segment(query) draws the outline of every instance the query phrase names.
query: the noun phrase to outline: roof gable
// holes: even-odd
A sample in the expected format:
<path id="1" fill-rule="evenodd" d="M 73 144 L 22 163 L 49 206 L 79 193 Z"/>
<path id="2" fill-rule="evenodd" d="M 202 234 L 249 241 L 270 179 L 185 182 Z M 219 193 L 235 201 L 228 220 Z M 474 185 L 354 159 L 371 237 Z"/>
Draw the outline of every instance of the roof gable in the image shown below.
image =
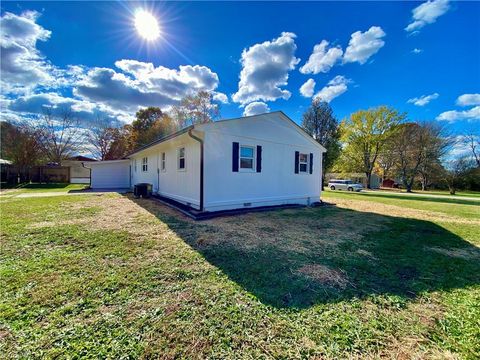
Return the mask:
<path id="1" fill-rule="evenodd" d="M 301 128 L 301 127 L 281 111 L 276 111 L 267 113 L 231 119 L 227 119 L 205 124 L 196 125 L 195 127 L 202 131 L 214 131 L 221 127 L 232 128 L 237 128 L 241 125 L 245 124 L 245 125 L 260 121 L 267 121 L 272 124 L 281 125 L 277 123 L 277 119 L 280 119 L 282 124 L 283 125 L 299 134 L 301 138 L 307 141 L 313 145 L 320 148 L 321 152 L 326 152 L 326 149 Z"/>

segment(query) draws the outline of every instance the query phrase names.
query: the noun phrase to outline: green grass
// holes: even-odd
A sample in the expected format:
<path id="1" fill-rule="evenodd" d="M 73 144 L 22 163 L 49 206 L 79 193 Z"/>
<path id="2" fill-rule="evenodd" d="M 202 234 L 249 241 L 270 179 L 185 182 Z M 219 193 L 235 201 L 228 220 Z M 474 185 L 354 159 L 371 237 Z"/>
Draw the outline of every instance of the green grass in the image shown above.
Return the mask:
<path id="1" fill-rule="evenodd" d="M 56 183 L 43 184 L 33 183 L 35 184 L 27 184 L 19 186 L 13 188 L 9 188 L 9 191 L 6 193 L 15 194 L 25 193 L 54 192 L 68 192 L 72 190 L 79 190 L 83 189 L 87 187 L 87 185 L 83 184 Z"/>
<path id="2" fill-rule="evenodd" d="M 357 192 L 353 193 L 344 191 L 335 191 L 327 190 L 322 192 L 322 198 L 327 201 L 332 198 L 337 198 L 357 200 L 370 201 L 385 204 L 389 204 L 406 208 L 413 209 L 437 212 L 447 215 L 455 215 L 470 218 L 478 218 L 480 215 L 480 202 L 475 200 L 461 199 L 463 198 L 456 199 L 433 197 L 420 197 L 413 195 L 407 195 L 391 193 L 385 194 L 386 193 L 378 194 L 374 192 Z"/>
<path id="3" fill-rule="evenodd" d="M 256 213 L 201 222 L 193 222 L 151 201 L 117 195 L 6 199 L 1 205 L 2 250 L 0 254 L 0 353 L 6 358 L 297 358 L 399 357 L 408 358 L 444 358 L 450 356 L 471 359 L 480 357 L 480 215 L 478 203 L 433 202 L 327 191 L 325 198 L 338 206 Z M 409 216 L 399 216 L 404 208 Z"/>
<path id="4" fill-rule="evenodd" d="M 480 198 L 480 192 L 476 191 L 458 191 L 454 194 L 456 195 L 451 195 L 448 190 L 441 191 L 443 190 L 432 190 L 426 191 L 416 190 L 413 192 L 420 194 L 424 194 L 429 195 L 427 194 L 438 195 L 443 195 L 459 197 L 476 197 Z"/>

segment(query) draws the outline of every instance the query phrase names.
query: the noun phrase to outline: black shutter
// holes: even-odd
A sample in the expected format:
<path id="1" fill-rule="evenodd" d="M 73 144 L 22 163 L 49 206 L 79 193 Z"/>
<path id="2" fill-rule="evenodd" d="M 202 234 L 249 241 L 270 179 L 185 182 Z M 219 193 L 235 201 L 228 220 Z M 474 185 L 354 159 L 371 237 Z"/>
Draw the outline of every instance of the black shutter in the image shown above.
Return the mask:
<path id="1" fill-rule="evenodd" d="M 257 173 L 261 172 L 262 166 L 262 146 L 257 145 L 256 160 L 256 171 Z"/>
<path id="2" fill-rule="evenodd" d="M 233 142 L 232 157 L 232 171 L 234 172 L 238 172 L 239 160 L 239 143 L 237 142 Z"/>
<path id="3" fill-rule="evenodd" d="M 295 154 L 295 174 L 298 174 L 299 172 L 299 151 L 296 151 Z"/>
<path id="4" fill-rule="evenodd" d="M 313 153 L 310 153 L 310 162 L 309 166 L 310 164 L 309 173 L 312 174 L 313 172 Z"/>

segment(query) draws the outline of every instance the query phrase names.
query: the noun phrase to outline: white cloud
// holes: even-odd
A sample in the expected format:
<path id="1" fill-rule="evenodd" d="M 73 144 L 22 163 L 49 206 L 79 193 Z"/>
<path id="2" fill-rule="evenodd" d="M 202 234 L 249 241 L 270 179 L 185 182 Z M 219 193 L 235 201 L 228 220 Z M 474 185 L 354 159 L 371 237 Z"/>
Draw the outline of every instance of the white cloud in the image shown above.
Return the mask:
<path id="1" fill-rule="evenodd" d="M 219 92 L 213 92 L 213 96 L 212 97 L 214 101 L 216 101 L 220 102 L 224 104 L 228 104 L 229 103 L 227 95 L 223 93 Z"/>
<path id="2" fill-rule="evenodd" d="M 309 78 L 300 88 L 300 92 L 302 96 L 307 97 L 312 97 L 314 92 L 314 90 L 316 83 L 314 80 L 315 79 Z"/>
<path id="3" fill-rule="evenodd" d="M 464 106 L 469 106 L 480 105 L 480 94 L 464 94 L 460 96 L 459 96 L 456 101 L 457 105 Z"/>
<path id="4" fill-rule="evenodd" d="M 247 105 L 246 104 L 243 114 L 243 116 L 248 116 L 260 114 L 265 113 L 270 111 L 270 109 L 266 103 L 262 102 L 253 102 Z"/>
<path id="5" fill-rule="evenodd" d="M 348 90 L 347 84 L 351 81 L 345 77 L 339 75 L 334 78 L 330 81 L 328 83 L 325 87 L 315 94 L 314 99 L 327 102 L 331 102 L 335 98 L 339 96 Z"/>
<path id="6" fill-rule="evenodd" d="M 450 8 L 448 0 L 430 0 L 423 3 L 417 7 L 412 10 L 412 22 L 404 29 L 409 32 L 412 31 L 417 31 L 422 28 L 426 25 L 436 22 L 437 18 L 446 13 Z"/>
<path id="7" fill-rule="evenodd" d="M 347 48 L 346 48 L 343 60 L 344 63 L 354 62 L 358 62 L 363 65 L 370 57 L 379 51 L 379 49 L 383 47 L 385 43 L 382 39 L 386 34 L 381 27 L 373 26 L 366 32 L 357 31 L 352 34 Z"/>
<path id="8" fill-rule="evenodd" d="M 415 54 L 418 54 L 423 52 L 423 49 L 415 48 L 411 51 L 411 52 Z"/>
<path id="9" fill-rule="evenodd" d="M 439 96 L 439 94 L 437 93 L 432 93 L 434 94 L 427 95 L 423 95 L 419 97 L 412 98 L 407 101 L 407 103 L 412 103 L 417 106 L 424 106 L 426 105 L 433 100 L 437 99 Z"/>
<path id="10" fill-rule="evenodd" d="M 177 69 L 171 69 L 161 66 L 156 67 L 151 63 L 146 63 L 134 60 L 120 60 L 114 64 L 125 73 L 123 73 L 107 68 L 93 68 L 75 84 L 73 94 L 85 100 L 100 102 L 110 107 L 133 112 L 142 106 L 157 106 L 165 108 L 177 103 L 185 96 L 202 90 L 213 91 L 217 87 L 219 82 L 218 75 L 205 66 L 191 65 L 181 66 Z M 217 94 L 217 98 L 227 98 L 221 95 Z"/>
<path id="11" fill-rule="evenodd" d="M 177 103 L 185 96 L 204 90 L 212 92 L 215 101 L 228 102 L 227 95 L 216 91 L 219 84 L 218 75 L 205 66 L 195 65 L 187 65 L 172 69 L 134 60 L 120 60 L 115 63 L 116 69 L 95 67 L 91 68 L 81 65 L 69 65 L 62 69 L 50 63 L 39 51 L 36 47 L 39 41 L 47 41 L 52 33 L 36 23 L 40 13 L 27 11 L 19 15 L 7 12 L 0 18 L 1 34 L 1 80 L 2 118 L 30 118 L 42 113 L 47 107 L 53 109 L 67 108 L 84 120 L 93 119 L 98 115 L 117 118 L 123 121 L 130 121 L 140 106 L 158 106 L 165 110 L 172 105 Z"/>
<path id="12" fill-rule="evenodd" d="M 313 51 L 305 65 L 300 68 L 300 72 L 304 74 L 317 74 L 321 72 L 326 73 L 342 58 L 343 52 L 340 46 L 331 47 L 327 50 L 329 42 L 323 39 L 320 44 L 315 45 Z"/>
<path id="13" fill-rule="evenodd" d="M 85 124 L 94 120 L 98 117 L 104 118 L 112 122 L 119 120 L 125 122 L 130 122 L 133 118 L 133 114 L 115 110 L 103 105 L 86 101 L 63 96 L 53 92 L 35 94 L 20 96 L 13 100 L 9 100 L 9 103 L 5 110 L 10 113 L 14 113 L 20 116 L 25 116 L 31 118 L 43 114 L 48 109 L 54 112 L 54 114 L 64 111 L 70 111 L 73 116 Z"/>
<path id="14" fill-rule="evenodd" d="M 242 70 L 240 74 L 240 78 L 238 90 L 232 97 L 233 101 L 245 105 L 251 102 L 260 100 L 265 101 L 273 101 L 281 98 L 286 99 L 290 98 L 291 94 L 288 90 L 281 88 L 288 84 L 288 72 L 294 69 L 300 60 L 295 57 L 296 46 L 295 41 L 296 35 L 288 32 L 284 32 L 278 38 L 255 45 L 243 50 L 241 58 Z"/>
<path id="15" fill-rule="evenodd" d="M 448 111 L 441 113 L 438 117 L 437 115 L 437 120 L 452 122 L 459 120 L 480 120 L 480 106 L 476 106 L 468 110 L 459 111 L 455 110 Z"/>
<path id="16" fill-rule="evenodd" d="M 42 56 L 36 47 L 37 41 L 47 41 L 52 33 L 35 23 L 40 14 L 37 12 L 28 11 L 18 15 L 6 12 L 0 19 L 1 38 L 0 36 L 1 56 L 0 60 L 1 66 L 1 82 L 2 92 L 18 92 L 33 88 L 39 83 L 47 84 L 51 83 L 55 79 L 50 74 L 52 67 Z"/>

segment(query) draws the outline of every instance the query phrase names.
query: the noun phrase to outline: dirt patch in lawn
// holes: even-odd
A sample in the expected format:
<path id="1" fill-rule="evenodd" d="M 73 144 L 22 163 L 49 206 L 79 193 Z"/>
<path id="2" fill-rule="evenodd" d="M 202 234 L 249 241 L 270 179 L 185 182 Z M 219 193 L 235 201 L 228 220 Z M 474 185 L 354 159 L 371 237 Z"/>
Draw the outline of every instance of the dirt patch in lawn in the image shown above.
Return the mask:
<path id="1" fill-rule="evenodd" d="M 132 196 L 105 195 L 101 196 L 90 197 L 83 201 L 63 204 L 61 207 L 67 220 L 63 220 L 43 221 L 31 224 L 29 228 L 38 228 L 62 225 L 84 225 L 93 230 L 119 230 L 132 232 L 140 236 L 154 232 L 161 236 L 169 237 L 173 234 L 168 231 L 155 231 L 159 226 L 165 228 L 168 226 L 157 220 L 156 214 L 160 213 L 173 216 L 181 216 L 176 212 L 169 208 L 149 200 L 137 200 L 139 203 L 132 201 Z M 96 209 L 97 211 L 89 213 L 87 209 Z"/>
<path id="2" fill-rule="evenodd" d="M 298 269 L 297 272 L 323 285 L 326 285 L 336 287 L 343 289 L 347 287 L 348 281 L 346 276 L 343 271 L 330 268 L 324 265 L 316 264 L 308 264 Z"/>
<path id="3" fill-rule="evenodd" d="M 296 210 L 288 210 L 263 213 L 254 213 L 231 217 L 219 218 L 203 222 L 209 225 L 209 231 L 202 234 L 197 241 L 197 245 L 204 247 L 209 246 L 216 246 L 228 244 L 247 250 L 251 250 L 258 247 L 274 247 L 298 253 L 307 254 L 314 250 L 327 249 L 331 251 L 343 243 L 351 241 L 356 242 L 361 242 L 366 234 L 383 229 L 388 222 L 387 218 L 372 217 L 369 221 L 364 221 L 353 214 L 329 212 L 323 219 L 319 219 L 315 214 L 316 209 L 308 209 Z"/>

